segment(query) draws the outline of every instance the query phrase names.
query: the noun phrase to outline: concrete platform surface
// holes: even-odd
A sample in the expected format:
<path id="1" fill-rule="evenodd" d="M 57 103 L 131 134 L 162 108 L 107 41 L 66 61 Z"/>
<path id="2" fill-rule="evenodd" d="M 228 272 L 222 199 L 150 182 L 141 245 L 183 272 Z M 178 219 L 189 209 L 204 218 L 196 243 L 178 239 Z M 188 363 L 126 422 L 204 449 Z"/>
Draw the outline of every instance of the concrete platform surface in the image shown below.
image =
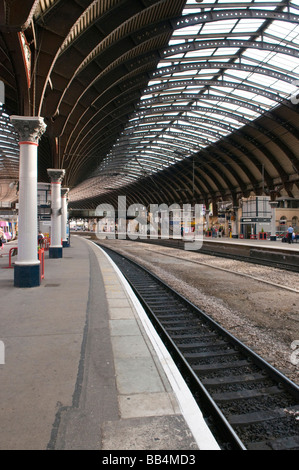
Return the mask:
<path id="1" fill-rule="evenodd" d="M 17 288 L 13 286 L 13 269 L 8 267 L 8 253 L 14 242 L 7 244 L 1 252 L 0 263 L 0 342 L 6 355 L 0 359 L 0 450 L 7 450 L 185 450 L 215 450 L 219 449 L 189 391 L 130 288 L 117 269 L 100 248 L 90 241 L 73 235 L 70 247 L 63 249 L 63 259 L 50 259 L 45 255 L 45 277 L 38 288 Z"/>

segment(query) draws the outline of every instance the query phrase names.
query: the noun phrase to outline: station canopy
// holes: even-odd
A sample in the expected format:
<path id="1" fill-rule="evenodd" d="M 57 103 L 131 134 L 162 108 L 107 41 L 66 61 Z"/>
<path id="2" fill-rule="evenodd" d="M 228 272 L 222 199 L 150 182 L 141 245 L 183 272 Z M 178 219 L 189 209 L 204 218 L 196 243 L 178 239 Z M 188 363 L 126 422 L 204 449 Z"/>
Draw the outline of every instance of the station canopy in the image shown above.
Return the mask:
<path id="1" fill-rule="evenodd" d="M 118 195 L 127 195 L 131 202 L 202 202 L 232 199 L 253 194 L 267 194 L 274 198 L 278 196 L 298 197 L 299 177 L 298 89 L 299 83 L 299 0 L 289 1 L 166 0 L 162 1 L 79 1 L 39 0 L 34 7 L 31 29 L 36 42 L 35 114 L 43 115 L 47 124 L 47 133 L 40 142 L 40 175 L 46 180 L 46 167 L 66 168 L 64 185 L 70 188 L 69 201 L 71 207 L 92 208 L 102 202 L 116 202 Z M 60 6 L 67 5 L 73 22 L 63 29 Z"/>
<path id="2" fill-rule="evenodd" d="M 0 203 L 2 200 L 5 208 L 5 203 L 11 203 L 15 201 L 17 196 L 19 168 L 19 149 L 16 131 L 10 122 L 9 116 L 3 108 L 3 105 L 0 101 Z"/>

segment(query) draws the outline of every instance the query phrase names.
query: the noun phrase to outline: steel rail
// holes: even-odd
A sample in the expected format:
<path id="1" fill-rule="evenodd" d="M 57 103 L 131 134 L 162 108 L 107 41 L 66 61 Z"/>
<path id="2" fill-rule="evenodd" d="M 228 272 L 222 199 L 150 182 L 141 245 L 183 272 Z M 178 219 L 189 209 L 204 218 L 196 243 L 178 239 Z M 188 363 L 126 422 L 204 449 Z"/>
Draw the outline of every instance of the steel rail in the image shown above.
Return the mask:
<path id="1" fill-rule="evenodd" d="M 102 248 L 114 261 L 130 284 L 170 352 L 191 390 L 194 394 L 206 418 L 212 419 L 212 427 L 215 431 L 215 436 L 222 448 L 234 450 L 260 449 L 260 450 L 279 447 L 283 448 L 299 448 L 299 436 L 294 434 L 292 423 L 288 436 L 284 428 L 282 436 L 264 439 L 252 443 L 247 435 L 244 440 L 242 429 L 251 425 L 251 419 L 263 426 L 271 421 L 280 420 L 283 424 L 287 418 L 284 411 L 276 406 L 259 412 L 259 401 L 265 399 L 271 401 L 273 396 L 279 396 L 283 403 L 288 402 L 290 412 L 299 413 L 299 387 L 218 324 L 190 301 L 179 294 L 147 269 L 121 254 L 99 244 Z M 251 399 L 251 392 L 258 403 L 256 411 L 228 414 L 223 409 L 223 403 L 236 400 L 246 401 Z M 232 357 L 231 361 L 225 363 L 220 367 L 218 363 L 209 365 L 213 370 L 213 378 L 203 377 L 209 369 L 204 360 L 203 365 L 193 364 L 194 358 L 201 357 L 212 359 L 213 355 L 221 363 L 223 357 Z M 213 392 L 215 386 L 221 389 L 224 384 L 229 387 L 227 391 Z M 235 368 L 240 371 L 235 377 L 231 371 Z M 236 384 L 240 387 L 239 391 L 231 391 Z M 220 379 L 217 375 L 219 367 L 220 374 L 226 374 Z M 192 342 L 179 344 L 182 339 Z M 263 431 L 255 431 L 257 436 L 262 435 Z M 189 352 L 198 347 L 200 352 Z M 207 343 L 209 352 L 203 352 Z M 190 327 L 188 334 L 183 334 Z M 212 341 L 206 342 L 210 336 Z M 239 393 L 246 396 L 238 397 Z M 271 385 L 265 385 L 269 380 Z M 259 389 L 261 381 L 263 386 Z M 246 367 L 250 372 L 245 372 Z"/>
<path id="2" fill-rule="evenodd" d="M 286 262 L 274 261 L 246 256 L 240 254 L 220 252 L 212 249 L 205 249 L 203 245 L 198 251 L 200 254 L 204 254 L 212 256 L 226 258 L 258 265 L 271 267 L 288 271 L 293 272 L 299 272 L 299 265 L 293 265 Z M 184 250 L 184 246 L 185 244 L 184 240 L 178 239 L 179 240 L 169 239 L 151 239 L 139 237 L 138 240 L 131 240 L 144 243 L 155 244 L 181 250 Z M 254 245 L 252 248 L 255 249 Z"/>

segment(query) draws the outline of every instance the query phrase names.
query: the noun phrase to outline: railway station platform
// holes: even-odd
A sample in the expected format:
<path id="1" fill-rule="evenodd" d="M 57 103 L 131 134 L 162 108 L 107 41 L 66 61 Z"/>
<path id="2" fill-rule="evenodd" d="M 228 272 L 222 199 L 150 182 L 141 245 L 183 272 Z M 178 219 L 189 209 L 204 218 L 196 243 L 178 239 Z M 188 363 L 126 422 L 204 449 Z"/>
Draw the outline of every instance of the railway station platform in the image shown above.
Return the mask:
<path id="1" fill-rule="evenodd" d="M 185 383 L 126 282 L 101 249 L 91 241 L 72 234 L 70 247 L 64 249 L 62 259 L 50 259 L 45 255 L 45 274 L 40 286 L 32 288 L 17 288 L 13 286 L 13 269 L 8 267 L 8 254 L 14 242 L 6 244 L 0 254 L 0 344 L 3 348 L 0 357 L 0 450 L 48 450 L 155 451 L 190 451 L 219 449 Z"/>
<path id="2" fill-rule="evenodd" d="M 299 240 L 296 240 L 292 243 L 283 243 L 281 239 L 278 239 L 274 241 L 267 239 L 263 240 L 255 239 L 247 239 L 224 237 L 204 237 L 204 242 L 219 243 L 219 242 L 231 244 L 242 245 L 248 245 L 252 247 L 269 248 L 273 248 L 277 250 L 285 250 L 283 249 L 294 251 L 299 251 Z"/>

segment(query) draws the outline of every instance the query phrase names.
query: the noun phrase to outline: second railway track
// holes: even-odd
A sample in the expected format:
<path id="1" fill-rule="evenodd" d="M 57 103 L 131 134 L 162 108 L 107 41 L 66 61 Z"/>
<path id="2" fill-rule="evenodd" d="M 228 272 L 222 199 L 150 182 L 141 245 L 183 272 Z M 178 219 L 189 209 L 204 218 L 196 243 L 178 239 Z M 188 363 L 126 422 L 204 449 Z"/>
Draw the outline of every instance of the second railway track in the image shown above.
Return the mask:
<path id="1" fill-rule="evenodd" d="M 246 262 L 255 265 L 265 266 L 282 269 L 292 272 L 299 272 L 299 255 L 297 251 L 288 252 L 282 248 L 280 250 L 276 249 L 274 251 L 268 247 L 264 247 L 262 248 L 254 245 L 240 244 L 231 244 L 224 242 L 215 241 L 215 242 L 204 242 L 199 251 L 202 255 L 206 255 Z M 139 237 L 138 241 L 147 244 L 156 245 L 183 250 L 185 249 L 185 244 L 184 240 L 178 239 L 157 239 L 143 238 Z"/>
<path id="2" fill-rule="evenodd" d="M 299 450 L 299 387 L 288 379 L 219 325 L 196 306 L 176 292 L 151 273 L 122 255 L 111 250 L 106 247 L 102 247 L 116 264 L 131 285 L 161 337 L 165 343 L 187 382 L 222 448 L 226 449 L 259 450 Z"/>

